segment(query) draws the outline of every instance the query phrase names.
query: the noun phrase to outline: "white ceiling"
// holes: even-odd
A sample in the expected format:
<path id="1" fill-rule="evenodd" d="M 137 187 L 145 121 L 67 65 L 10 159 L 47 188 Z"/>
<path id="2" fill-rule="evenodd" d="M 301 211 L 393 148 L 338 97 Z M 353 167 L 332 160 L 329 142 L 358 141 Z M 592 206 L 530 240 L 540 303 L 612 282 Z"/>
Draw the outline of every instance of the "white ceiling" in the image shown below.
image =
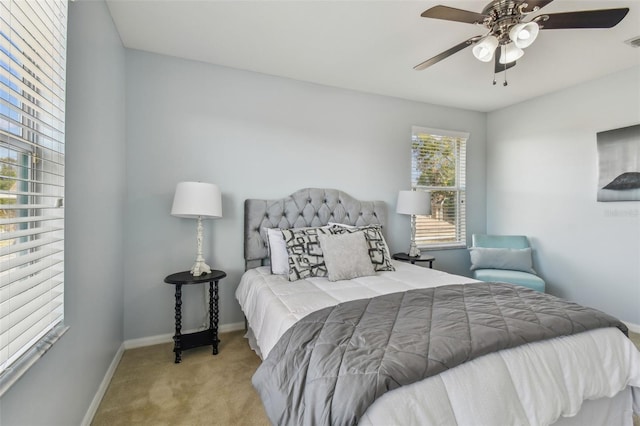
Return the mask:
<path id="1" fill-rule="evenodd" d="M 468 48 L 423 71 L 413 71 L 413 66 L 473 36 L 486 33 L 484 27 L 419 17 L 423 11 L 437 4 L 480 12 L 488 1 L 380 1 L 348 0 L 314 1 L 308 0 L 278 1 L 106 0 L 125 47 L 342 88 L 479 111 L 490 111 L 640 64 L 640 48 L 632 48 L 622 42 L 640 35 L 640 0 L 584 0 L 580 1 L 556 0 L 542 9 L 546 13 L 624 7 L 632 9 L 623 21 L 613 29 L 542 30 L 535 43 L 527 49 L 515 68 L 507 70 L 508 86 L 503 86 L 503 72 L 497 76 L 498 84 L 493 87 L 493 64 L 478 62 Z"/>

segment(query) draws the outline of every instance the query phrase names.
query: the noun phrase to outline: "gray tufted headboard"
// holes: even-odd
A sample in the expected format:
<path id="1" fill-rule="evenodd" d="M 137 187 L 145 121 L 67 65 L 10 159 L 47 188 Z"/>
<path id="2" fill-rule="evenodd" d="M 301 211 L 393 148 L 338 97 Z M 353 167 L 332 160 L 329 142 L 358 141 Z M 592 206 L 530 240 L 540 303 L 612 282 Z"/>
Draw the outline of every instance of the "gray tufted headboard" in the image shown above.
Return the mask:
<path id="1" fill-rule="evenodd" d="M 323 226 L 330 222 L 342 223 L 350 225 L 361 226 L 372 224 L 386 225 L 386 204 L 382 201 L 360 201 L 341 191 L 333 189 L 313 188 L 305 188 L 285 198 L 273 200 L 246 199 L 244 209 L 244 252 L 246 269 L 262 265 L 268 257 L 268 251 L 265 228 L 278 228 L 283 229 L 316 226 Z"/>

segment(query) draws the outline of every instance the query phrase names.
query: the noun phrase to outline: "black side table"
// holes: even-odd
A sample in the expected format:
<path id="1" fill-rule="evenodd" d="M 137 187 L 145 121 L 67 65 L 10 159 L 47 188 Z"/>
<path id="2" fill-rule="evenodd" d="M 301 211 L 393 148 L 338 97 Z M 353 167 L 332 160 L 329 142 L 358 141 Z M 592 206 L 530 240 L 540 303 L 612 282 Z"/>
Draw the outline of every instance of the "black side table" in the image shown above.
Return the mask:
<path id="1" fill-rule="evenodd" d="M 433 263 L 435 260 L 435 256 L 426 255 L 410 256 L 405 253 L 396 253 L 392 255 L 393 260 L 407 261 L 414 265 L 417 262 L 428 262 L 430 268 L 432 268 Z"/>
<path id="2" fill-rule="evenodd" d="M 181 363 L 181 354 L 183 350 L 189 349 L 201 346 L 212 345 L 213 349 L 213 355 L 218 355 L 218 345 L 219 341 L 218 336 L 218 281 L 226 276 L 225 272 L 218 270 L 213 270 L 209 273 L 195 277 L 188 271 L 171 274 L 164 279 L 165 283 L 175 285 L 175 334 L 173 338 L 174 342 L 175 363 Z M 203 331 L 185 334 L 181 334 L 182 320 L 182 285 L 205 283 L 209 281 L 209 328 Z"/>

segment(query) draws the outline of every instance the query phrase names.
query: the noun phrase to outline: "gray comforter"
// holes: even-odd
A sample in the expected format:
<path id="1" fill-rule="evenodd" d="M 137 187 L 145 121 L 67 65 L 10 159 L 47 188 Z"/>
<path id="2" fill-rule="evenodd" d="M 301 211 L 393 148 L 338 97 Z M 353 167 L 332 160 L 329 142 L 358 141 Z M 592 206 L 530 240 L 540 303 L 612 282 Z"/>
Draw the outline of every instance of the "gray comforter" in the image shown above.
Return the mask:
<path id="1" fill-rule="evenodd" d="M 253 383 L 261 397 L 270 420 L 273 424 L 312 425 L 355 425 L 359 418 L 376 399 L 389 390 L 418 381 L 485 354 L 531 342 L 577 333 L 597 328 L 615 326 L 627 335 L 626 325 L 602 312 L 522 287 L 499 283 L 480 283 L 464 285 L 450 285 L 390 294 L 368 299 L 351 301 L 315 312 L 302 319 L 285 333 L 253 376 Z"/>

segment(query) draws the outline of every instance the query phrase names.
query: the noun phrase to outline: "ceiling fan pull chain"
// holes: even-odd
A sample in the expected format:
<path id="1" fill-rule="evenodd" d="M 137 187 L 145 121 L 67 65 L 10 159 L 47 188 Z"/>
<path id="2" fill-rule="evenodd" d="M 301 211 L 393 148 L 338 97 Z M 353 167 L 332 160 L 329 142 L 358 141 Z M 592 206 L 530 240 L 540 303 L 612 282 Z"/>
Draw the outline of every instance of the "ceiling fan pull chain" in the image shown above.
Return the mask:
<path id="1" fill-rule="evenodd" d="M 505 61 L 504 68 L 504 80 L 503 85 L 505 88 L 508 84 L 507 79 L 507 73 L 508 65 Z M 506 57 L 506 47 L 505 49 L 505 59 Z"/>

